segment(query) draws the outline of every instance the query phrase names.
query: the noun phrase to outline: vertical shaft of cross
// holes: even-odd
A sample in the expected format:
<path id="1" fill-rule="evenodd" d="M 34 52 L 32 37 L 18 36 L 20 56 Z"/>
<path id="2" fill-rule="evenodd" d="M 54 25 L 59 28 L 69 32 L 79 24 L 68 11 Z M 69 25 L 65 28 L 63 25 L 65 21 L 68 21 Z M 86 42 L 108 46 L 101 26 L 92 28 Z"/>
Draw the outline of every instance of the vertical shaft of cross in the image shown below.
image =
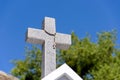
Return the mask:
<path id="1" fill-rule="evenodd" d="M 56 69 L 56 50 L 57 49 L 53 48 L 54 42 L 54 34 L 56 33 L 55 26 L 55 20 L 56 19 L 52 18 L 45 17 L 43 24 L 43 28 L 46 33 L 48 33 L 46 35 L 45 44 L 44 42 L 43 47 L 42 62 L 42 78 L 49 74 L 50 73 L 54 70 Z"/>
<path id="2" fill-rule="evenodd" d="M 50 73 L 54 70 L 56 69 L 56 49 L 53 48 L 53 43 L 54 39 L 53 41 L 53 36 L 50 36 L 48 40 L 46 40 L 43 46 L 43 50 L 42 59 L 42 78 L 49 74 Z"/>

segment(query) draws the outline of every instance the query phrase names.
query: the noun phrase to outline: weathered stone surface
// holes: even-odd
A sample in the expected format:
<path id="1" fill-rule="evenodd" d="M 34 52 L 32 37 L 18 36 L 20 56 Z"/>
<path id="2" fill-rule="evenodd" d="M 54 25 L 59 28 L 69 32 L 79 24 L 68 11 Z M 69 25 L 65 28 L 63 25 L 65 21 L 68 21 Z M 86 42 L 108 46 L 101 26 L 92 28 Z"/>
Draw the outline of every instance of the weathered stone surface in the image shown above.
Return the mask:
<path id="1" fill-rule="evenodd" d="M 56 46 L 57 48 L 65 50 L 69 48 L 71 44 L 71 35 L 59 33 L 56 33 L 55 39 L 56 43 Z"/>
<path id="2" fill-rule="evenodd" d="M 19 80 L 19 79 L 11 75 L 7 74 L 4 72 L 0 71 L 0 80 Z"/>
<path id="3" fill-rule="evenodd" d="M 43 46 L 43 50 L 42 61 L 42 73 L 43 73 L 42 77 L 46 76 L 47 75 L 56 69 L 56 49 L 53 48 L 53 45 L 54 41 L 53 36 L 45 35 L 47 36 L 47 40 L 46 38 L 45 42 Z"/>
<path id="4" fill-rule="evenodd" d="M 39 29 L 29 28 L 28 28 L 27 32 L 26 41 L 30 43 L 39 44 L 43 44 L 45 40 L 45 36 L 46 36 L 44 31 Z"/>
<path id="5" fill-rule="evenodd" d="M 55 20 L 54 18 L 46 17 L 45 17 L 43 21 L 43 29 L 46 31 L 51 34 L 55 34 L 56 33 Z"/>
<path id="6" fill-rule="evenodd" d="M 52 71 L 56 69 L 56 49 L 53 48 L 54 40 L 54 36 L 52 36 L 48 34 L 42 30 L 35 29 L 29 28 L 28 29 L 26 41 L 31 43 L 38 44 L 42 44 L 43 46 L 42 62 L 42 77 L 43 77 L 48 74 Z"/>
<path id="7" fill-rule="evenodd" d="M 71 44 L 71 35 L 64 34 L 60 33 L 56 33 L 55 23 L 55 19 L 53 18 L 45 17 L 43 24 L 43 30 L 28 28 L 26 39 L 26 41 L 31 43 L 38 44 L 42 44 L 43 46 L 42 62 L 42 78 L 44 77 L 56 69 L 56 48 L 64 49 L 68 49 Z"/>

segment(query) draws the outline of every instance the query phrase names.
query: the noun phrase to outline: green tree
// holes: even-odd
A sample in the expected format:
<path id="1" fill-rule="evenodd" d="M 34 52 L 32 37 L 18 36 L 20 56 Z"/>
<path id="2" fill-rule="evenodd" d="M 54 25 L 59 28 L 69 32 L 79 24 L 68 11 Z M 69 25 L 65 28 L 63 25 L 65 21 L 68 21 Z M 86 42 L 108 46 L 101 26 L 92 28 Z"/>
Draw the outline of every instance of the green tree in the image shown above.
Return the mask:
<path id="1" fill-rule="evenodd" d="M 37 47 L 33 46 L 32 49 L 26 48 L 25 51 L 26 55 L 25 60 L 14 60 L 13 62 L 15 66 L 16 67 L 12 69 L 11 73 L 15 76 L 19 78 L 21 79 L 19 80 L 39 80 L 41 76 L 41 60 L 42 56 L 41 58 L 41 52 Z"/>
<path id="2" fill-rule="evenodd" d="M 120 71 L 119 65 L 120 66 L 119 60 L 120 58 L 120 51 L 118 47 L 116 47 L 116 42 L 115 44 L 116 38 L 116 31 L 112 31 L 110 32 L 103 32 L 99 33 L 97 38 L 96 42 L 93 42 L 91 41 L 89 36 L 86 37 L 82 39 L 79 39 L 74 33 L 70 34 L 72 35 L 72 43 L 71 47 L 67 50 L 63 50 L 57 51 L 57 65 L 59 66 L 63 64 L 63 63 L 67 63 L 75 72 L 85 80 L 120 80 L 120 75 L 119 77 Z M 22 60 L 15 61 L 15 69 L 14 67 L 12 71 L 13 75 L 14 75 L 20 78 L 22 79 L 20 80 L 39 80 L 41 73 L 40 67 L 41 63 L 41 53 L 39 49 L 37 48 L 29 50 L 26 51 L 27 55 L 25 59 L 26 60 L 20 61 Z M 29 78 L 31 79 L 26 79 Z"/>

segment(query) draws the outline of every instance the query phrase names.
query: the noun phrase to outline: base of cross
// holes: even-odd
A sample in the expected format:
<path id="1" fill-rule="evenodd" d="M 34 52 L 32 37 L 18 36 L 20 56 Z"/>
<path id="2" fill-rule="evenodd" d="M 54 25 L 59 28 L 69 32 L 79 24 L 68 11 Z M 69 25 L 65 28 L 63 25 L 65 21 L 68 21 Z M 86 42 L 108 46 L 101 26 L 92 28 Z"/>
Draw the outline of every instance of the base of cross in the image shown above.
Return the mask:
<path id="1" fill-rule="evenodd" d="M 66 63 L 64 64 L 57 69 L 52 72 L 43 78 L 42 80 L 84 80 L 80 77 L 78 76 L 80 75 L 76 74 Z"/>

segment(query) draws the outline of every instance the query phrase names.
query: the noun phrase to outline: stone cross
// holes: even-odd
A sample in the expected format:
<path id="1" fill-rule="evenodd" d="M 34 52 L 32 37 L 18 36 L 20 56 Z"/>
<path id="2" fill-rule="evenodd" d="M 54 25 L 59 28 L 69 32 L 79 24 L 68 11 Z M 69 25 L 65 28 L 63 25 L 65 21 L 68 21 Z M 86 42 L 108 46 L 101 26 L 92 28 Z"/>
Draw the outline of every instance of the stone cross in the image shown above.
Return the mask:
<path id="1" fill-rule="evenodd" d="M 28 42 L 36 44 L 42 44 L 43 51 L 41 52 L 43 52 L 42 57 L 42 78 L 44 77 L 56 69 L 56 48 L 62 49 L 66 50 L 64 49 L 68 49 L 71 44 L 71 35 L 59 33 L 56 33 L 55 20 L 54 18 L 46 17 L 45 16 L 43 23 L 43 28 L 42 30 L 38 29 L 28 28 L 26 40 Z"/>

